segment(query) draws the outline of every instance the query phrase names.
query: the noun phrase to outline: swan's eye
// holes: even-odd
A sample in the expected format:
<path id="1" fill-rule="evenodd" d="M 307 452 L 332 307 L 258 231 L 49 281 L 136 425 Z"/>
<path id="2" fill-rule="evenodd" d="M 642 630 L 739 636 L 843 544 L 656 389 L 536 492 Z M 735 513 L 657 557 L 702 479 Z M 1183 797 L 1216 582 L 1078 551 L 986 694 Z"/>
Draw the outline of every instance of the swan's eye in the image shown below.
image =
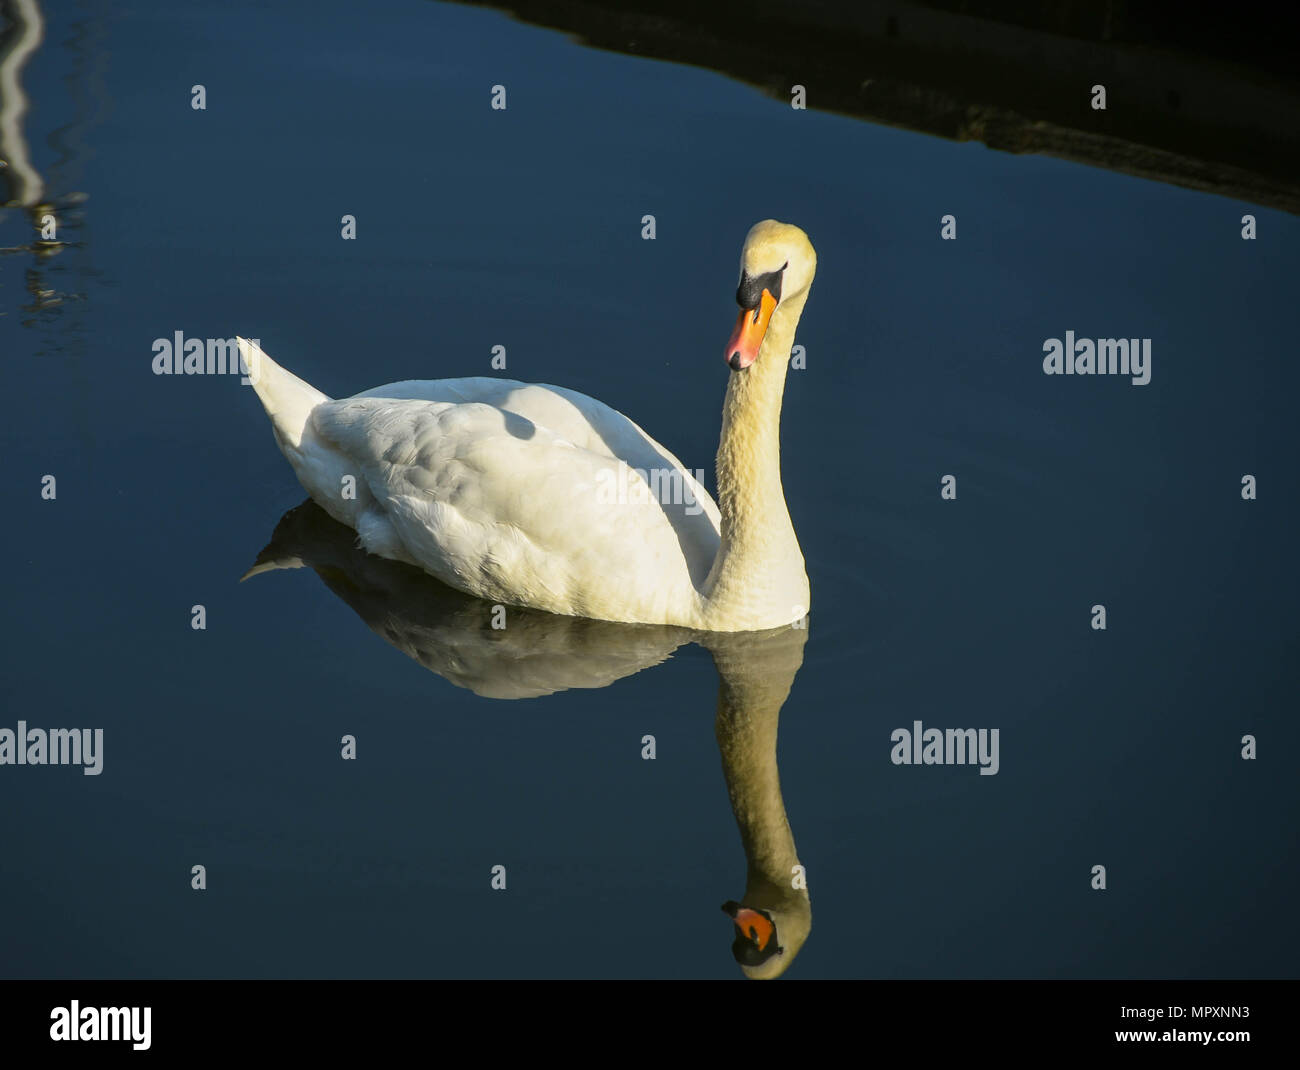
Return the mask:
<path id="1" fill-rule="evenodd" d="M 743 271 L 736 295 L 737 302 L 742 309 L 758 309 L 763 291 L 767 290 L 778 304 L 781 296 L 782 274 L 789 262 L 780 269 L 754 276 Z"/>

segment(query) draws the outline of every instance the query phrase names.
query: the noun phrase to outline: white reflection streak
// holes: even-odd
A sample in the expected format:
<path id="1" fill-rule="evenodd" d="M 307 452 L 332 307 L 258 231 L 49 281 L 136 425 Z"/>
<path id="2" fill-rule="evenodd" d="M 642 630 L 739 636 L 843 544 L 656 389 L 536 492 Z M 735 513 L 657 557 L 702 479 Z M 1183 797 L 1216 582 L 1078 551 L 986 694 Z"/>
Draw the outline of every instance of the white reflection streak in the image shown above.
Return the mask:
<path id="1" fill-rule="evenodd" d="M 11 203 L 27 207 L 39 204 L 44 193 L 44 181 L 32 165 L 22 130 L 22 121 L 27 111 L 28 101 L 20 82 L 20 75 L 27 61 L 40 45 L 44 35 L 44 22 L 36 0 L 10 0 L 7 8 L 14 22 L 15 37 L 7 52 L 0 59 L 0 156 L 7 164 L 4 173 L 14 194 Z"/>

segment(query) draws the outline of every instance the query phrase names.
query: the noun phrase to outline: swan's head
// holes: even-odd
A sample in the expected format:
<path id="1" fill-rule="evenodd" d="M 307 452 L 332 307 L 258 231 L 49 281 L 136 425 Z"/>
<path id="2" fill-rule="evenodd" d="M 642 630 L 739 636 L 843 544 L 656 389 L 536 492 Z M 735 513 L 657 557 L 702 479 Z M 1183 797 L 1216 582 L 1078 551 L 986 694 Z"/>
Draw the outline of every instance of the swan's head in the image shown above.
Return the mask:
<path id="1" fill-rule="evenodd" d="M 735 932 L 731 953 L 749 979 L 772 979 L 784 973 L 806 940 L 810 929 L 811 913 L 806 895 L 774 907 L 765 908 L 728 901 L 721 909 L 732 919 Z"/>
<path id="2" fill-rule="evenodd" d="M 811 284 L 816 269 L 816 254 L 808 237 L 798 226 L 766 219 L 752 227 L 747 236 L 742 250 L 737 301 L 741 310 L 724 355 L 733 372 L 744 370 L 756 361 L 772 315 L 781 305 L 803 295 Z"/>

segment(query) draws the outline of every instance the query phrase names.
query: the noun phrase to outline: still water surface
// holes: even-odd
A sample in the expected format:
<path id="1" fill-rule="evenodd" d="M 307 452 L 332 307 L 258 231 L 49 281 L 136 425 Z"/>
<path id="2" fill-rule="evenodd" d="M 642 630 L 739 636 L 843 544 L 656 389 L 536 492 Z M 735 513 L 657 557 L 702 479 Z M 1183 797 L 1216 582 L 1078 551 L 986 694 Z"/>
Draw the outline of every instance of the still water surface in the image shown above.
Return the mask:
<path id="1" fill-rule="evenodd" d="M 7 397 L 3 723 L 104 728 L 104 770 L 0 768 L 0 974 L 27 976 L 739 976 L 721 904 L 746 892 L 746 848 L 789 825 L 811 888 L 811 925 L 796 904 L 785 939 L 804 942 L 788 977 L 1284 976 L 1296 963 L 1296 577 L 1294 288 L 1300 227 L 1292 216 L 1049 159 L 1013 156 L 787 106 L 705 70 L 593 51 L 496 13 L 428 2 L 329 3 L 298 12 L 252 3 L 58 5 L 25 72 L 27 142 L 69 247 L 39 256 L 28 216 L 11 207 L 1 221 L 0 332 Z M 234 377 L 152 375 L 154 338 L 254 336 L 284 365 L 336 397 L 399 379 L 489 374 L 492 346 L 506 346 L 509 376 L 576 387 L 627 413 L 711 483 L 739 247 L 748 226 L 767 216 L 799 223 L 818 247 L 819 270 L 799 333 L 808 367 L 789 373 L 783 427 L 785 490 L 814 588 L 808 634 L 702 646 L 685 636 L 543 619 L 495 636 L 481 607 L 367 557 L 308 507 L 252 393 Z M 1042 341 L 1065 334 L 1152 338 L 1152 382 L 1042 375 Z M 917 722 L 1000 730 L 1000 772 L 891 765 L 891 731 Z M 239 579 L 266 547 L 305 566 Z M 1258 215 L 1259 240 L 1239 239 L 1243 213 Z M 958 241 L 938 239 L 944 213 L 958 216 Z M 1258 477 L 1259 501 L 1240 500 L 1242 474 Z M 1259 737 L 1258 761 L 1238 757 L 1244 733 Z M 191 865 L 207 866 L 207 891 L 190 890 Z M 507 111 L 488 108 L 495 83 L 508 86 Z M 940 500 L 939 480 L 957 475 L 958 500 Z M 342 735 L 357 737 L 357 761 L 339 760 Z M 507 891 L 489 890 L 492 866 L 507 866 Z M 340 240 L 342 215 L 356 215 L 358 240 Z M 1107 631 L 1088 627 L 1095 603 L 1107 605 Z M 57 476 L 57 500 L 40 499 L 43 474 Z M 1095 864 L 1107 866 L 1108 890 L 1090 890 Z M 656 215 L 657 240 L 641 240 L 642 215 Z"/>

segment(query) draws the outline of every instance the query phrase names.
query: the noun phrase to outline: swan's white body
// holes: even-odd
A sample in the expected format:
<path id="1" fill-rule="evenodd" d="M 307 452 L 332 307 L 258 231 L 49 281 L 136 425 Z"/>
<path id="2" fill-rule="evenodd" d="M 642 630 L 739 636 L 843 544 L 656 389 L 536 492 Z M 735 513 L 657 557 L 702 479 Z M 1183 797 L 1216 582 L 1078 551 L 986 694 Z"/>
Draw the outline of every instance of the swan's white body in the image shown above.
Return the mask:
<path id="1" fill-rule="evenodd" d="M 591 397 L 564 388 L 488 378 L 406 381 L 383 386 L 334 401 L 271 361 L 255 344 L 239 342 L 256 391 L 271 418 L 277 441 L 305 489 L 331 516 L 357 530 L 361 545 L 371 553 L 418 566 L 449 585 L 484 599 L 574 616 L 725 631 L 758 630 L 792 622 L 807 613 L 809 587 L 781 491 L 776 430 L 789 345 L 806 285 L 787 324 L 767 330 L 778 352 L 767 364 L 732 373 L 719 458 L 719 487 L 723 487 L 725 453 L 732 471 L 752 467 L 752 475 L 731 479 L 720 507 L 674 456 L 625 416 Z M 729 501 L 737 519 L 730 532 L 725 514 Z"/>
<path id="2" fill-rule="evenodd" d="M 662 623 L 697 619 L 699 592 L 717 553 L 720 524 L 718 506 L 678 460 L 623 415 L 586 395 L 556 387 L 485 378 L 397 382 L 339 401 L 321 400 L 308 411 L 299 440 L 279 434 L 281 447 L 308 493 L 333 517 L 355 529 L 367 551 L 418 566 L 453 587 L 488 600 L 596 619 Z M 683 490 L 680 503 L 661 506 L 651 497 L 636 505 L 637 470 L 670 470 Z M 256 353 L 262 382 L 287 374 Z"/>

